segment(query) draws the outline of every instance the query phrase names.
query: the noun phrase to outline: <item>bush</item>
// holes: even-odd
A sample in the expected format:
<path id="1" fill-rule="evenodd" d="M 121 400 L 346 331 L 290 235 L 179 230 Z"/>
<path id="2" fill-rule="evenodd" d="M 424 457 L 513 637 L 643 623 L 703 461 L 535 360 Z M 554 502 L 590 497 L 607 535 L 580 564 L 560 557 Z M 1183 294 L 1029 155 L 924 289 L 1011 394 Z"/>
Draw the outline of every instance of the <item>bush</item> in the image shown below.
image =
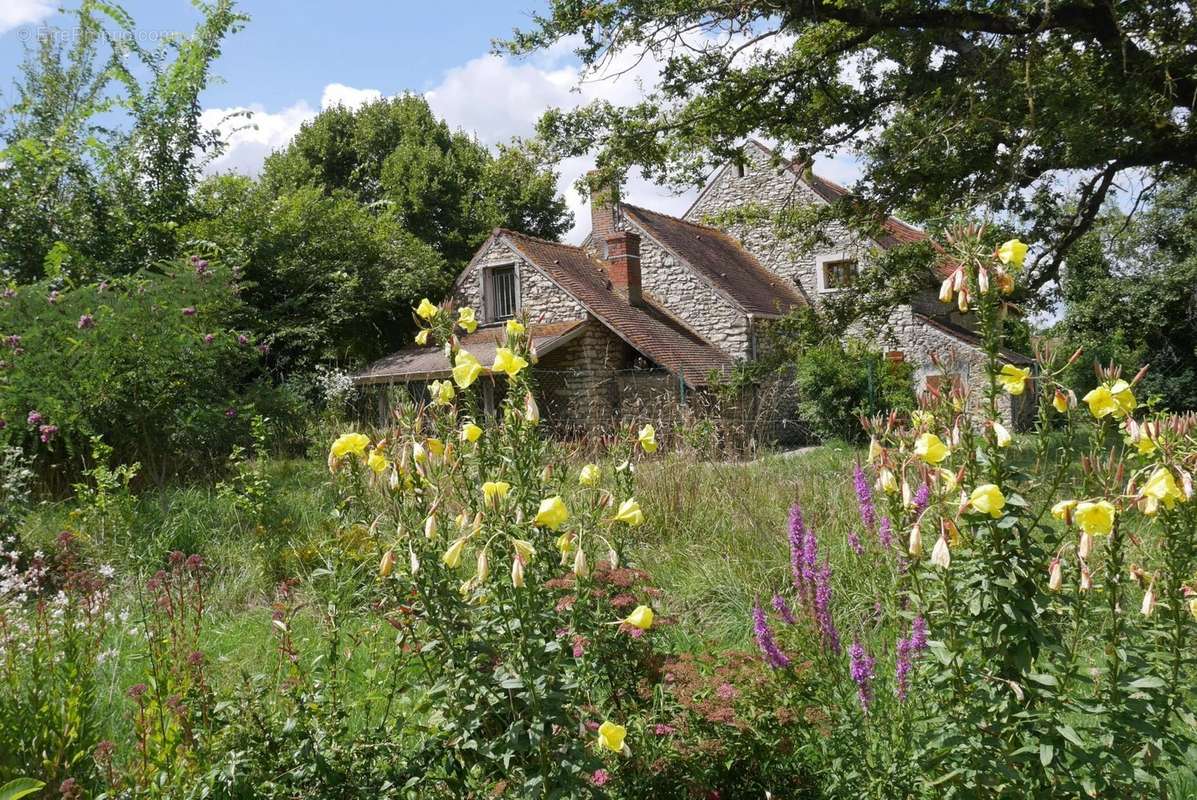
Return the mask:
<path id="1" fill-rule="evenodd" d="M 264 347 L 237 330 L 245 311 L 232 275 L 199 258 L 123 279 L 66 289 L 43 283 L 6 291 L 0 302 L 0 443 L 19 446 L 35 457 L 35 469 L 49 487 L 61 490 L 80 478 L 89 461 L 92 437 L 101 437 L 117 463 L 141 463 L 141 474 L 159 484 L 175 474 L 215 471 L 221 466 L 235 442 L 248 440 L 249 419 L 257 405 L 270 405 L 274 416 L 279 416 L 277 394 L 263 378 L 261 364 Z"/>
<path id="2" fill-rule="evenodd" d="M 859 419 L 889 410 L 909 410 L 914 407 L 913 378 L 912 367 L 904 362 L 895 363 L 858 341 L 849 340 L 846 344 L 836 341 L 829 341 L 807 348 L 798 356 L 794 382 L 799 399 L 798 414 L 818 438 L 859 441 L 862 437 Z"/>

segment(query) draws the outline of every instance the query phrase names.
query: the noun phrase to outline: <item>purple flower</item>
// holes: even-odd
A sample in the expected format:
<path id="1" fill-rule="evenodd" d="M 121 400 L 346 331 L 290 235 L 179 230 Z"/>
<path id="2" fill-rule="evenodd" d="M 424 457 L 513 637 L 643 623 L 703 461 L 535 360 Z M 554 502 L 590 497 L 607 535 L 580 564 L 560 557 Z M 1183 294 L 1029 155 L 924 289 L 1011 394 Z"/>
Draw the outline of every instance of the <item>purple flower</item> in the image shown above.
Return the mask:
<path id="1" fill-rule="evenodd" d="M 265 343 L 261 343 L 263 344 L 259 344 L 257 348 L 260 354 L 265 355 L 269 354 L 269 345 Z"/>
<path id="2" fill-rule="evenodd" d="M 236 417 L 238 412 L 235 408 L 228 408 L 225 413 L 226 417 L 231 419 Z"/>
<path id="3" fill-rule="evenodd" d="M 930 491 L 928 484 L 922 483 L 916 491 L 912 502 L 914 514 L 917 518 L 929 505 Z"/>
<path id="4" fill-rule="evenodd" d="M 197 275 L 202 276 L 206 274 L 209 265 L 207 261 L 197 257 L 193 257 L 193 264 Z"/>
<path id="5" fill-rule="evenodd" d="M 183 316 L 188 317 L 195 317 L 197 312 L 195 307 L 190 306 L 182 309 Z"/>
<path id="6" fill-rule="evenodd" d="M 848 544 L 856 555 L 862 555 L 864 551 L 860 537 L 854 529 L 849 529 L 847 536 Z"/>
<path id="7" fill-rule="evenodd" d="M 912 650 L 910 640 L 899 636 L 897 643 L 896 654 L 895 671 L 897 694 L 900 700 L 906 700 L 909 681 L 909 674 L 912 667 Z"/>
<path id="8" fill-rule="evenodd" d="M 127 693 L 129 697 L 135 700 L 139 700 L 144 695 L 148 689 L 147 685 L 143 683 L 139 683 L 131 686 Z"/>
<path id="9" fill-rule="evenodd" d="M 767 664 L 776 669 L 782 669 L 790 666 L 790 660 L 780 649 L 777 645 L 772 632 L 768 625 L 764 611 L 758 600 L 754 604 L 752 615 L 755 639 Z"/>
<path id="10" fill-rule="evenodd" d="M 831 613 L 832 592 L 830 579 L 831 575 L 830 563 L 825 561 L 817 570 L 814 579 L 815 588 L 814 597 L 814 611 L 815 619 L 823 640 L 824 646 L 838 656 L 842 650 L 839 634 Z"/>
<path id="11" fill-rule="evenodd" d="M 796 623 L 795 615 L 784 597 L 779 594 L 775 594 L 772 599 L 772 605 L 781 618 L 786 624 L 791 625 Z"/>
<path id="12" fill-rule="evenodd" d="M 791 564 L 793 583 L 800 593 L 804 592 L 806 582 L 803 561 L 803 554 L 806 538 L 806 531 L 800 507 L 796 503 L 790 508 L 789 519 L 789 532 L 788 536 L 791 554 Z"/>
<path id="13" fill-rule="evenodd" d="M 15 350 L 19 349 L 22 340 L 20 335 L 14 334 L 5 338 L 5 342 L 10 348 Z"/>
<path id="14" fill-rule="evenodd" d="M 865 527 L 871 531 L 876 527 L 876 512 L 870 483 L 862 467 L 857 463 L 854 467 L 854 486 L 858 501 L 859 511 Z"/>
<path id="15" fill-rule="evenodd" d="M 95 326 L 95 322 L 93 316 L 85 313 L 79 319 L 77 325 L 78 329 L 90 329 Z"/>
<path id="16" fill-rule="evenodd" d="M 891 522 L 887 515 L 881 519 L 878 529 L 878 539 L 883 549 L 888 550 L 893 547 L 893 536 Z"/>
<path id="17" fill-rule="evenodd" d="M 48 424 L 43 424 L 39 428 L 40 439 L 42 443 L 49 444 L 55 437 L 60 429 L 56 425 Z"/>
<path id="18" fill-rule="evenodd" d="M 653 727 L 654 734 L 660 736 L 667 736 L 676 733 L 676 728 L 667 724 L 659 723 Z"/>
<path id="19" fill-rule="evenodd" d="M 238 335 L 237 339 L 239 346 L 246 346 L 249 344 L 249 340 L 247 336 L 243 335 Z"/>
<path id="20" fill-rule="evenodd" d="M 2 418 L 0 418 L 0 430 L 1 430 L 7 427 L 7 421 Z"/>
<path id="21" fill-rule="evenodd" d="M 210 345 L 216 338 L 214 334 L 209 333 L 204 335 L 202 340 L 205 345 Z"/>
<path id="22" fill-rule="evenodd" d="M 850 673 L 852 680 L 856 683 L 859 697 L 863 711 L 867 714 L 873 698 L 872 689 L 872 681 L 874 677 L 875 659 L 868 655 L 859 640 L 854 640 L 849 650 L 850 662 Z"/>
<path id="23" fill-rule="evenodd" d="M 716 693 L 718 697 L 724 700 L 733 700 L 738 694 L 738 692 L 732 684 L 724 682 L 717 688 Z"/>
<path id="24" fill-rule="evenodd" d="M 28 425 L 33 426 L 37 426 L 41 424 L 44 418 L 41 413 L 36 410 L 32 410 L 28 413 L 27 420 Z"/>
<path id="25" fill-rule="evenodd" d="M 921 652 L 927 648 L 928 640 L 928 630 L 925 618 L 921 616 L 916 616 L 912 623 L 911 642 L 915 652 Z"/>

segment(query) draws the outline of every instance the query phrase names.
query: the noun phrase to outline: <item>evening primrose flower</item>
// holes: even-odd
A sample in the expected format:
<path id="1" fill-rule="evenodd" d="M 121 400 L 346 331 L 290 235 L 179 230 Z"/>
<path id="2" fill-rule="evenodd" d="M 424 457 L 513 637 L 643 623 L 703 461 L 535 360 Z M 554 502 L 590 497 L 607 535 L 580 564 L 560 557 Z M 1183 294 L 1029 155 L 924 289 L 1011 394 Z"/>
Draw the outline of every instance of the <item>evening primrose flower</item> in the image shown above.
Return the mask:
<path id="1" fill-rule="evenodd" d="M 583 548 L 578 548 L 573 563 L 572 571 L 576 576 L 583 577 L 589 575 L 589 569 L 585 552 Z"/>
<path id="2" fill-rule="evenodd" d="M 515 378 L 521 370 L 525 368 L 528 364 L 526 360 L 513 352 L 510 348 L 501 347 L 496 349 L 495 359 L 492 368 L 495 372 L 503 372 L 507 374 L 509 378 Z"/>
<path id="3" fill-rule="evenodd" d="M 482 371 L 482 366 L 475 356 L 464 350 L 460 350 L 457 354 L 452 372 L 454 380 L 460 388 L 464 389 L 469 387 L 478 378 Z"/>
<path id="4" fill-rule="evenodd" d="M 1071 523 L 1073 513 L 1078 504 L 1078 500 L 1069 499 L 1059 501 L 1053 505 L 1050 512 L 1053 517 L 1067 523 Z"/>
<path id="5" fill-rule="evenodd" d="M 529 541 L 521 539 L 513 539 L 511 543 L 513 548 L 524 561 L 530 562 L 534 559 L 536 552 L 534 545 Z"/>
<path id="6" fill-rule="evenodd" d="M 384 554 L 380 562 L 379 569 L 379 575 L 383 578 L 389 577 L 393 572 L 395 564 L 395 555 L 393 550 L 388 549 Z"/>
<path id="7" fill-rule="evenodd" d="M 366 462 L 368 467 L 377 475 L 383 473 L 389 466 L 384 454 L 377 448 L 370 452 Z"/>
<path id="8" fill-rule="evenodd" d="M 582 467 L 580 471 L 578 481 L 581 486 L 589 487 L 593 487 L 597 485 L 601 476 L 600 468 L 595 463 L 589 463 Z"/>
<path id="9" fill-rule="evenodd" d="M 630 750 L 625 742 L 626 730 L 624 726 L 613 723 L 605 720 L 598 728 L 598 743 L 600 748 L 626 755 L 630 754 Z"/>
<path id="10" fill-rule="evenodd" d="M 1012 440 L 1012 437 L 1009 431 L 1000 423 L 995 420 L 992 424 L 992 428 L 997 446 L 1000 448 L 1008 447 Z"/>
<path id="11" fill-rule="evenodd" d="M 1173 508 L 1176 502 L 1184 502 L 1186 498 L 1177 484 L 1170 470 L 1164 467 L 1158 467 L 1152 474 L 1142 488 L 1141 493 L 1145 499 L 1143 511 L 1150 517 L 1156 514 L 1161 503 L 1169 510 Z"/>
<path id="12" fill-rule="evenodd" d="M 1064 392 L 1059 389 L 1056 389 L 1052 402 L 1053 406 L 1058 413 L 1066 413 L 1070 406 L 1069 398 Z"/>
<path id="13" fill-rule="evenodd" d="M 637 438 L 639 444 L 645 453 L 652 453 L 656 451 L 658 447 L 654 425 L 647 424 L 639 430 Z"/>
<path id="14" fill-rule="evenodd" d="M 1049 577 L 1048 588 L 1052 591 L 1059 591 L 1062 586 L 1062 566 L 1059 558 L 1054 558 L 1049 567 Z"/>
<path id="15" fill-rule="evenodd" d="M 1078 503 L 1073 514 L 1073 519 L 1083 532 L 1091 536 L 1098 535 L 1109 535 L 1112 531 L 1116 511 L 1114 506 L 1106 500 L 1098 501 L 1085 501 Z"/>
<path id="16" fill-rule="evenodd" d="M 506 497 L 510 489 L 510 483 L 503 481 L 488 481 L 483 484 L 482 489 L 485 501 L 488 505 L 495 506 Z"/>
<path id="17" fill-rule="evenodd" d="M 420 302 L 416 310 L 416 314 L 423 319 L 429 321 L 433 319 L 438 314 L 440 310 L 438 306 L 432 303 L 425 297 Z"/>
<path id="18" fill-rule="evenodd" d="M 437 457 L 443 455 L 445 451 L 445 445 L 440 439 L 430 437 L 424 441 L 428 451 L 428 452 Z"/>
<path id="19" fill-rule="evenodd" d="M 927 463 L 933 465 L 939 464 L 950 455 L 950 450 L 935 433 L 926 432 L 917 438 L 913 452 Z"/>
<path id="20" fill-rule="evenodd" d="M 510 336 L 519 336 L 525 332 L 525 326 L 516 319 L 509 319 L 505 325 L 506 333 Z"/>
<path id="21" fill-rule="evenodd" d="M 527 423 L 534 426 L 539 424 L 540 419 L 540 413 L 539 408 L 531 392 L 526 392 L 524 400 L 524 418 Z"/>
<path id="22" fill-rule="evenodd" d="M 880 489 L 887 493 L 893 494 L 897 492 L 899 487 L 897 480 L 893 472 L 888 468 L 883 468 L 879 470 L 877 484 Z"/>
<path id="23" fill-rule="evenodd" d="M 457 538 L 450 546 L 442 556 L 441 560 L 445 565 L 451 569 L 455 569 L 459 566 L 466 541 L 464 538 Z"/>
<path id="24" fill-rule="evenodd" d="M 428 343 L 431 331 L 430 329 L 422 329 L 415 335 L 415 341 L 418 346 L 426 346 Z"/>
<path id="25" fill-rule="evenodd" d="M 461 429 L 459 436 L 461 441 L 471 443 L 475 442 L 483 435 L 483 429 L 479 426 L 472 422 L 467 422 Z"/>
<path id="26" fill-rule="evenodd" d="M 1019 368 L 1011 364 L 1005 364 L 996 378 L 1004 391 L 1013 396 L 1023 395 L 1030 374 L 1030 368 Z"/>
<path id="27" fill-rule="evenodd" d="M 522 588 L 525 584 L 525 574 L 524 570 L 523 559 L 517 555 L 512 561 L 511 580 L 514 588 Z"/>
<path id="28" fill-rule="evenodd" d="M 364 457 L 366 449 L 370 442 L 368 437 L 359 433 L 348 433 L 342 435 L 335 440 L 330 449 L 330 454 L 333 458 L 340 459 L 350 454 Z"/>
<path id="29" fill-rule="evenodd" d="M 1124 417 L 1136 408 L 1137 402 L 1128 383 L 1124 380 L 1119 379 L 1111 382 L 1105 382 L 1089 392 L 1082 398 L 1089 406 L 1091 414 L 1099 419 L 1112 415 L 1118 418 Z"/>
<path id="30" fill-rule="evenodd" d="M 634 498 L 630 498 L 622 503 L 613 519 L 614 521 L 623 522 L 631 526 L 638 526 L 643 523 L 643 513 L 638 503 Z"/>
<path id="31" fill-rule="evenodd" d="M 947 537 L 942 534 L 937 540 L 933 548 L 931 556 L 931 563 L 943 569 L 949 569 L 951 560 L 950 553 Z"/>
<path id="32" fill-rule="evenodd" d="M 881 446 L 876 437 L 871 437 L 868 450 L 867 463 L 872 464 L 881 458 L 883 451 Z"/>
<path id="33" fill-rule="evenodd" d="M 995 519 L 1000 517 L 1006 502 L 1005 498 L 999 487 L 993 484 L 984 484 L 975 488 L 969 496 L 969 505 L 981 513 L 987 513 Z"/>
<path id="34" fill-rule="evenodd" d="M 447 381 L 433 381 L 428 388 L 433 400 L 434 405 L 449 405 L 452 401 L 455 395 L 455 391 L 451 382 Z"/>
<path id="35" fill-rule="evenodd" d="M 1017 269 L 1022 266 L 1029 246 L 1015 238 L 1005 242 L 997 249 L 997 255 L 999 259 L 1003 264 Z"/>
<path id="36" fill-rule="evenodd" d="M 470 307 L 464 307 L 459 310 L 458 320 L 457 324 L 468 333 L 473 333 L 476 329 L 478 325 L 474 309 Z"/>
<path id="37" fill-rule="evenodd" d="M 645 605 L 639 605 L 625 618 L 620 622 L 641 630 L 648 630 L 652 626 L 654 619 L 654 613 L 650 607 Z"/>
<path id="38" fill-rule="evenodd" d="M 559 495 L 543 499 L 539 505 L 539 509 L 533 520 L 534 525 L 548 528 L 555 531 L 569 518 L 570 514 L 563 500 Z"/>

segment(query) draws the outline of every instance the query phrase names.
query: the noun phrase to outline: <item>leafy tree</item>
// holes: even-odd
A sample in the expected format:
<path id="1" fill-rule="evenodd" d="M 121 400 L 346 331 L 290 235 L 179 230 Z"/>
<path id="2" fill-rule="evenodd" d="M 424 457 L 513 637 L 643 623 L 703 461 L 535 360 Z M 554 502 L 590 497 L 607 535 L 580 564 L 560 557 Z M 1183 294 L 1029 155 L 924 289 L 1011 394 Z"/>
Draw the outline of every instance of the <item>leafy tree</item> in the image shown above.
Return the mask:
<path id="1" fill-rule="evenodd" d="M 1067 251 L 1093 224 L 1112 187 L 1127 170 L 1149 170 L 1161 176 L 1190 173 L 1197 165 L 1197 133 L 1191 115 L 1197 84 L 1197 21 L 1184 4 L 1149 2 L 1097 3 L 1075 0 L 1046 4 L 1029 0 L 972 0 L 947 4 L 934 0 L 812 0 L 805 2 L 678 0 L 673 2 L 553 0 L 531 30 L 516 33 L 502 47 L 520 55 L 571 41 L 586 67 L 599 68 L 650 56 L 662 63 L 662 82 L 640 102 L 624 108 L 600 101 L 571 112 L 553 111 L 541 118 L 540 130 L 560 155 L 576 155 L 600 146 L 600 164 L 614 172 L 639 163 L 651 177 L 692 185 L 716 163 L 736 156 L 739 141 L 757 134 L 806 155 L 847 145 L 864 159 L 859 200 L 839 203 L 841 214 L 876 221 L 881 210 L 899 208 L 917 220 L 937 220 L 951 207 L 983 207 L 1018 219 L 1028 240 L 1045 243 L 1026 277 L 1032 293 L 1055 280 Z"/>

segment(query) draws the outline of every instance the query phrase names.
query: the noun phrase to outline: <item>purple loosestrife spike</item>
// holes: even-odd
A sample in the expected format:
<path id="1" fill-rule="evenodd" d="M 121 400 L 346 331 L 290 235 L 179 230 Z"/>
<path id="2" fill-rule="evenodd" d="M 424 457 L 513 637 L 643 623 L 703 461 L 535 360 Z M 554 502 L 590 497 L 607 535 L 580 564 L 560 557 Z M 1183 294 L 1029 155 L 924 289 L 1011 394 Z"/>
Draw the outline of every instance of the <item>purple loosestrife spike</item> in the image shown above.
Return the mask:
<path id="1" fill-rule="evenodd" d="M 754 636 L 766 663 L 775 669 L 783 669 L 790 666 L 790 660 L 779 648 L 776 643 L 772 632 L 768 625 L 764 611 L 758 599 L 754 602 L 753 619 Z"/>
<path id="2" fill-rule="evenodd" d="M 930 498 L 930 490 L 928 484 L 922 482 L 917 490 L 913 498 L 912 503 L 915 517 L 919 515 L 928 507 Z"/>
<path id="3" fill-rule="evenodd" d="M 775 594 L 772 599 L 772 605 L 781 618 L 786 624 L 791 625 L 796 624 L 796 619 L 791 608 L 783 596 L 779 594 Z"/>
<path id="4" fill-rule="evenodd" d="M 862 521 L 868 530 L 874 530 L 876 526 L 876 511 L 873 499 L 871 483 L 859 463 L 854 466 L 854 486 L 858 501 L 859 509 Z"/>
<path id="5" fill-rule="evenodd" d="M 831 575 L 831 568 L 829 562 L 824 562 L 822 566 L 817 569 L 814 580 L 815 584 L 814 607 L 815 618 L 823 639 L 824 646 L 838 656 L 842 650 L 839 634 L 831 613 L 832 592 L 830 579 Z"/>
<path id="6" fill-rule="evenodd" d="M 921 616 L 916 616 L 912 623 L 911 642 L 914 652 L 921 652 L 927 648 L 928 638 L 928 630 L 925 618 Z"/>
<path id="7" fill-rule="evenodd" d="M 796 587 L 801 588 L 802 573 L 801 560 L 806 535 L 804 523 L 800 507 L 796 502 L 790 509 L 789 518 L 789 540 L 791 555 L 791 564 L 794 582 Z"/>
<path id="8" fill-rule="evenodd" d="M 859 640 L 854 640 L 849 650 L 850 662 L 850 674 L 858 689 L 858 694 L 863 710 L 867 714 L 873 698 L 872 691 L 872 681 L 874 677 L 875 659 L 868 655 Z"/>
<path id="9" fill-rule="evenodd" d="M 909 676 L 912 666 L 912 648 L 910 639 L 900 637 L 897 642 L 896 654 L 895 671 L 897 693 L 899 700 L 905 701 L 909 683 Z"/>
<path id="10" fill-rule="evenodd" d="M 878 529 L 878 539 L 883 549 L 888 550 L 892 549 L 893 545 L 893 536 L 890 518 L 887 516 L 881 519 Z"/>
<path id="11" fill-rule="evenodd" d="M 863 546 L 859 535 L 853 529 L 849 529 L 847 536 L 847 540 L 849 545 L 855 554 L 859 556 L 863 554 Z"/>

